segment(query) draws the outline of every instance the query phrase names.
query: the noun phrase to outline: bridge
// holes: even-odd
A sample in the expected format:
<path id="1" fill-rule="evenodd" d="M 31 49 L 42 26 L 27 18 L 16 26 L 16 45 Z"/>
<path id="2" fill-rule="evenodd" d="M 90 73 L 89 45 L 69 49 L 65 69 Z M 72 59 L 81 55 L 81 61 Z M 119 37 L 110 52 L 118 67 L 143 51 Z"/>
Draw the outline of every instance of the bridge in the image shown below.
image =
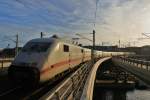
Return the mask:
<path id="1" fill-rule="evenodd" d="M 96 61 L 96 62 L 93 66 L 90 61 L 82 65 L 72 74 L 66 79 L 64 80 L 53 89 L 42 95 L 39 99 L 43 100 L 73 100 L 71 99 L 78 100 L 92 100 L 93 98 L 93 96 L 94 86 L 99 83 L 97 83 L 96 80 L 97 75 L 99 74 L 102 69 L 103 71 L 102 64 L 103 66 L 104 64 L 106 69 L 108 65 L 112 63 L 119 68 L 124 70 L 135 75 L 135 76 L 139 78 L 148 84 L 150 84 L 150 72 L 149 74 L 150 66 L 150 62 L 148 61 L 139 60 L 131 58 L 125 57 L 105 57 Z M 9 59 L 10 60 L 5 60 L 0 62 L 4 64 L 2 65 L 5 65 L 5 63 L 12 61 Z M 30 98 L 30 96 L 26 98 L 26 99 Z"/>
<path id="2" fill-rule="evenodd" d="M 119 66 L 127 71 L 131 72 L 133 74 L 148 84 L 150 84 L 150 61 L 146 61 L 129 58 L 123 57 L 114 57 L 113 60 L 116 65 Z"/>
<path id="3" fill-rule="evenodd" d="M 145 61 L 128 58 L 122 57 L 107 57 L 99 60 L 91 67 L 86 67 L 89 68 L 90 68 L 90 70 L 86 69 L 86 70 L 84 69 L 85 72 L 81 72 L 86 75 L 85 76 L 84 78 L 82 78 L 82 90 L 80 86 L 80 88 L 78 92 L 74 90 L 75 87 L 79 88 L 79 84 L 75 86 L 73 85 L 75 85 L 74 81 L 70 82 L 73 83 L 69 85 L 72 85 L 66 89 L 66 91 L 70 91 L 70 95 L 68 95 L 69 99 L 82 100 L 93 100 L 93 96 L 94 86 L 96 83 L 96 76 L 98 72 L 98 69 L 101 69 L 101 65 L 104 63 L 108 64 L 108 61 L 111 60 L 112 60 L 113 63 L 120 68 L 133 74 L 137 77 L 139 78 L 148 84 L 150 84 L 150 80 L 149 76 L 150 76 L 149 72 L 150 68 L 150 63 L 149 61 Z M 63 100 L 67 98 L 64 98 L 67 93 L 68 92 L 61 92 L 61 88 L 60 87 L 51 94 L 46 94 L 41 100 L 43 99 L 52 100 L 57 97 L 58 100 Z M 86 79 L 85 83 L 83 81 L 85 77 L 86 77 Z M 80 76 L 80 74 L 78 74 L 80 78 L 84 76 Z M 70 80 L 72 80 L 72 77 L 70 77 Z M 84 83 L 84 87 L 83 84 L 83 82 Z M 87 75 L 88 73 L 88 77 Z M 61 94 L 62 93 L 64 94 Z"/>

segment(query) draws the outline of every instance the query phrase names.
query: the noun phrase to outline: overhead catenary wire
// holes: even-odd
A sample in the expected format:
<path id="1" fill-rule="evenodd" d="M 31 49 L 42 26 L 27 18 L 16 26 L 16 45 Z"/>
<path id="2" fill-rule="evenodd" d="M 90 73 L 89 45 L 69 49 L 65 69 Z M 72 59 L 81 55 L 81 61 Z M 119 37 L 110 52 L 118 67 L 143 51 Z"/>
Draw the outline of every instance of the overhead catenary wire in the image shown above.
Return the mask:
<path id="1" fill-rule="evenodd" d="M 94 17 L 94 22 L 91 24 L 93 24 L 92 27 L 93 25 L 93 30 L 97 29 L 96 28 L 96 27 L 97 13 L 99 0 L 94 0 L 95 4 Z M 29 7 L 27 2 L 24 2 L 20 0 L 13 0 L 21 4 L 25 7 L 31 9 L 32 9 L 30 6 Z M 50 22 L 47 20 L 48 19 L 44 17 L 43 19 L 43 16 L 41 15 L 38 16 L 42 17 L 42 19 L 46 21 L 46 22 Z"/>
<path id="2" fill-rule="evenodd" d="M 150 33 L 142 33 L 142 35 L 147 36 L 145 37 L 150 38 L 150 35 L 147 35 Z"/>

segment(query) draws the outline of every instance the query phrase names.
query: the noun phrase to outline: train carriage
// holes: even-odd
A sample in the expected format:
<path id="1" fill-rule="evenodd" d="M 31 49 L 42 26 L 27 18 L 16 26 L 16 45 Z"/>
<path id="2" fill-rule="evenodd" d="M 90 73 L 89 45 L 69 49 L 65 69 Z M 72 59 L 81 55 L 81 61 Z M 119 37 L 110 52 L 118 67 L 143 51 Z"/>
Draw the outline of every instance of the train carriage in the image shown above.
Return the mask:
<path id="1" fill-rule="evenodd" d="M 31 40 L 24 46 L 22 50 L 15 58 L 8 70 L 9 77 L 12 79 L 19 80 L 36 82 L 37 83 L 42 83 L 47 81 L 62 73 L 67 71 L 68 70 L 73 69 L 73 68 L 81 63 L 91 60 L 91 50 L 89 49 L 80 47 L 76 45 L 70 44 L 55 38 L 38 38 L 40 39 L 35 39 Z M 97 58 L 105 56 L 121 55 L 125 53 L 122 52 L 118 53 L 114 52 L 109 52 L 95 51 L 95 57 Z"/>

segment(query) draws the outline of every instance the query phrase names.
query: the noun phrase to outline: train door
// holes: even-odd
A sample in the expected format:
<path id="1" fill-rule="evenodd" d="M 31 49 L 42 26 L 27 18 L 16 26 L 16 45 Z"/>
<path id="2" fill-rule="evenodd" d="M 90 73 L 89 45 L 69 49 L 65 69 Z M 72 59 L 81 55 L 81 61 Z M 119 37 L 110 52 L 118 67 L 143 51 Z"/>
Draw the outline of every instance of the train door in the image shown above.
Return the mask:
<path id="1" fill-rule="evenodd" d="M 61 58 L 64 59 L 65 59 L 65 60 L 67 64 L 66 63 L 66 68 L 70 67 L 70 60 L 71 62 L 70 55 L 70 50 L 68 45 L 64 44 L 63 46 L 64 52 L 65 55 Z"/>

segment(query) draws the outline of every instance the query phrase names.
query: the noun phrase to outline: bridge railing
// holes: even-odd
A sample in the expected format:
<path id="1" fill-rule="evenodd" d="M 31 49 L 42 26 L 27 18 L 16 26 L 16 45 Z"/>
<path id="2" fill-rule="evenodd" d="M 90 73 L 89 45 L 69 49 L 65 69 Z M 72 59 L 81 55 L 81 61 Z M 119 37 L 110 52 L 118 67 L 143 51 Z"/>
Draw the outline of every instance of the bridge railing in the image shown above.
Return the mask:
<path id="1" fill-rule="evenodd" d="M 41 98 L 39 99 L 44 100 L 42 99 L 46 100 L 44 99 L 49 100 L 67 100 L 67 98 L 80 98 L 79 94 L 81 94 L 80 91 L 82 90 L 80 90 L 84 85 L 86 78 L 88 75 L 88 73 L 90 69 L 91 65 L 90 64 L 92 63 L 87 63 L 89 64 L 85 64 L 83 65 L 74 73 L 59 86 L 55 89 L 53 90 L 55 91 L 51 91 L 46 94 Z"/>
<path id="2" fill-rule="evenodd" d="M 82 95 L 80 99 L 81 100 L 93 100 L 93 97 L 94 85 L 96 77 L 96 74 L 97 70 L 104 61 L 111 59 L 111 57 L 107 57 L 105 58 L 99 59 L 93 66 L 90 71 L 85 84 L 84 89 L 82 93 Z"/>
<path id="3" fill-rule="evenodd" d="M 113 57 L 113 59 L 117 59 L 122 61 L 122 62 L 130 64 L 142 69 L 149 71 L 150 71 L 150 61 L 147 61 L 135 59 L 131 58 L 123 57 Z"/>

